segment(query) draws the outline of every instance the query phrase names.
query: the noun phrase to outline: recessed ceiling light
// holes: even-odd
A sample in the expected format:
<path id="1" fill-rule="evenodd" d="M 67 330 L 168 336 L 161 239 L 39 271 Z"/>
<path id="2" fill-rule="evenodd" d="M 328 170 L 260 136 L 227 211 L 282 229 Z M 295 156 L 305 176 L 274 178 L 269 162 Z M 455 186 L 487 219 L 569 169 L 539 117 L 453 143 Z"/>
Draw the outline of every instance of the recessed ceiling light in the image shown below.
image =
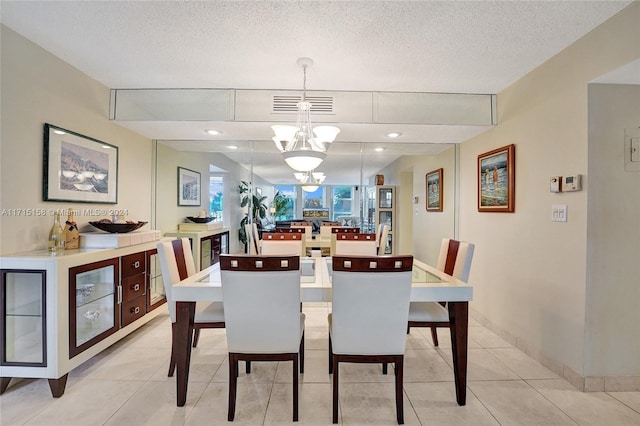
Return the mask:
<path id="1" fill-rule="evenodd" d="M 386 149 L 382 147 L 378 147 L 374 149 L 377 152 L 382 152 Z"/>
<path id="2" fill-rule="evenodd" d="M 228 145 L 227 148 L 233 150 L 239 149 L 238 148 L 238 147 L 234 145 Z"/>
<path id="3" fill-rule="evenodd" d="M 205 134 L 206 133 L 210 135 L 217 135 L 221 134 L 221 132 L 217 130 L 213 129 L 207 129 L 209 130 L 205 130 Z"/>
<path id="4" fill-rule="evenodd" d="M 387 135 L 387 136 L 391 138 L 397 138 L 401 136 L 403 134 L 399 132 L 392 132 Z"/>

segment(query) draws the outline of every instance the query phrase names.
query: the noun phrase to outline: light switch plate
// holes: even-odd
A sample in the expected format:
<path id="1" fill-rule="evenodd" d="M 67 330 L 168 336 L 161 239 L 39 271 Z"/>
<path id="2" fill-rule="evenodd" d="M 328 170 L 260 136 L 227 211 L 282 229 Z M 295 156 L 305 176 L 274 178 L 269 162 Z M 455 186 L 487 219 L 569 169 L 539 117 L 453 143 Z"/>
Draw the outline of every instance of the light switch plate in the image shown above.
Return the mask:
<path id="1" fill-rule="evenodd" d="M 552 205 L 551 220 L 555 222 L 567 222 L 567 205 Z"/>

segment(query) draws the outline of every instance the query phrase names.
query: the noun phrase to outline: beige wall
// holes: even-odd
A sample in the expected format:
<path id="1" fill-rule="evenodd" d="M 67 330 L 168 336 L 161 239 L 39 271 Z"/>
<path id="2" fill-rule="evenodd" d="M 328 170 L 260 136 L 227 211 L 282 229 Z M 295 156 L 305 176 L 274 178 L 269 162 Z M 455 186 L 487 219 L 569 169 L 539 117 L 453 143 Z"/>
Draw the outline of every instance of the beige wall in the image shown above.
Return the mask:
<path id="1" fill-rule="evenodd" d="M 437 262 L 440 245 L 442 238 L 453 238 L 455 233 L 454 221 L 456 184 L 456 171 L 455 148 L 453 147 L 436 156 L 405 156 L 397 160 L 380 172 L 385 176 L 385 184 L 397 185 L 397 225 L 394 231 L 400 228 L 400 232 L 397 248 L 398 253 L 412 253 L 416 259 L 432 264 Z M 426 212 L 426 174 L 439 168 L 443 168 L 443 212 Z M 414 205 L 412 199 L 419 196 L 419 203 Z"/>
<path id="2" fill-rule="evenodd" d="M 1 30 L 1 92 L 0 205 L 4 212 L 0 219 L 0 253 L 6 254 L 47 248 L 47 236 L 53 220 L 52 216 L 26 216 L 27 209 L 19 215 L 13 215 L 13 209 L 21 209 L 96 208 L 116 208 L 128 210 L 128 218 L 149 221 L 151 214 L 151 141 L 117 125 L 108 120 L 109 89 L 2 25 Z M 117 205 L 49 202 L 42 201 L 43 161 L 43 123 L 50 123 L 119 147 L 118 200 Z M 80 216 L 75 217 L 81 229 L 94 230 L 87 222 L 108 216 Z"/>
<path id="3" fill-rule="evenodd" d="M 586 336 L 585 369 L 586 376 L 620 376 L 632 374 L 640 375 L 640 169 L 625 172 L 624 161 L 625 157 L 623 139 L 625 133 L 640 138 L 640 86 L 591 84 L 589 88 L 589 142 L 588 174 L 590 178 L 588 203 L 587 256 Z"/>
<path id="4" fill-rule="evenodd" d="M 640 3 L 635 3 L 505 90 L 498 94 L 498 125 L 490 131 L 462 144 L 460 151 L 460 238 L 476 243 L 476 247 L 470 281 L 474 286 L 473 309 L 512 342 L 538 358 L 581 388 L 585 385 L 584 376 L 606 374 L 640 376 L 639 363 L 627 363 L 624 369 L 610 365 L 616 358 L 607 354 L 607 362 L 598 362 L 598 370 L 586 362 L 585 353 L 592 355 L 597 339 L 593 341 L 590 311 L 600 302 L 611 317 L 620 316 L 620 312 L 606 302 L 593 300 L 586 276 L 593 272 L 588 266 L 587 240 L 589 227 L 608 227 L 610 218 L 602 217 L 594 223 L 587 220 L 593 212 L 588 202 L 599 185 L 594 168 L 612 166 L 606 161 L 599 165 L 599 150 L 589 150 L 588 137 L 587 89 L 589 81 L 640 57 Z M 510 144 L 516 144 L 516 213 L 477 213 L 476 179 L 478 154 Z M 618 262 L 618 270 L 612 275 L 617 281 L 618 297 L 637 286 L 637 258 Z M 549 192 L 549 177 L 570 174 L 583 174 L 583 191 L 555 194 Z M 640 334 L 640 321 L 622 328 L 607 327 L 609 342 L 622 342 L 637 339 Z M 607 187 L 614 199 L 633 198 L 630 207 L 638 209 L 640 193 L 629 194 L 620 187 Z M 568 223 L 551 222 L 551 204 L 567 204 Z M 611 350 L 629 351 L 629 345 Z M 589 241 L 589 245 L 599 245 L 600 241 Z M 635 346 L 635 361 L 640 358 Z M 611 370 L 604 373 L 604 364 Z"/>

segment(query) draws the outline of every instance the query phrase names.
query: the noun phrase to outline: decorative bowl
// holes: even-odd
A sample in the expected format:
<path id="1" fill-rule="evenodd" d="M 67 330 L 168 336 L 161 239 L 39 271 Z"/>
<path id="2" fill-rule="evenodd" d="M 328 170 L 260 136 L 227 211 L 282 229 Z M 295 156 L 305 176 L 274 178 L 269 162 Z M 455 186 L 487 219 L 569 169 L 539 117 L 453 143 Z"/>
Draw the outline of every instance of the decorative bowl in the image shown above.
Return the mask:
<path id="1" fill-rule="evenodd" d="M 92 294 L 95 284 L 91 283 L 86 283 L 88 284 L 82 284 L 77 286 L 76 289 L 77 296 L 81 296 L 79 297 L 82 298 L 88 297 Z"/>
<path id="2" fill-rule="evenodd" d="M 140 221 L 136 223 L 115 223 L 93 222 L 88 222 L 93 226 L 103 231 L 111 233 L 127 233 L 136 230 L 140 228 L 149 222 Z"/>
<path id="3" fill-rule="evenodd" d="M 83 315 L 84 317 L 90 320 L 95 320 L 99 317 L 101 316 L 101 311 L 98 309 L 94 309 L 96 310 L 90 310 L 86 311 Z"/>
<path id="4" fill-rule="evenodd" d="M 216 218 L 214 217 L 187 217 L 188 220 L 195 223 L 208 223 L 214 220 Z"/>

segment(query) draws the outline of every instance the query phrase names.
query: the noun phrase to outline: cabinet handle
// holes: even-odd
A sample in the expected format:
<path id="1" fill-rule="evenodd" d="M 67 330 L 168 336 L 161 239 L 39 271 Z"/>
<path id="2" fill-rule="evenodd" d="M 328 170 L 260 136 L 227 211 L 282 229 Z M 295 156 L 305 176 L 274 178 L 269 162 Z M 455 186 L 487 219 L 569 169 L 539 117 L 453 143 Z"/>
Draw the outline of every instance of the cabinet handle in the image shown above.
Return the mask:
<path id="1" fill-rule="evenodd" d="M 134 284 L 132 288 L 135 292 L 139 291 L 140 287 L 140 286 L 137 282 L 135 285 Z"/>
<path id="2" fill-rule="evenodd" d="M 140 312 L 140 308 L 136 306 L 136 307 L 131 308 L 131 313 L 136 314 L 138 314 Z"/>
<path id="3" fill-rule="evenodd" d="M 140 267 L 140 261 L 136 261 L 133 263 L 133 267 L 136 269 Z"/>
<path id="4" fill-rule="evenodd" d="M 117 299 L 117 304 L 121 304 L 122 302 L 122 287 L 123 286 L 119 285 L 117 287 L 117 295 L 118 301 Z"/>

